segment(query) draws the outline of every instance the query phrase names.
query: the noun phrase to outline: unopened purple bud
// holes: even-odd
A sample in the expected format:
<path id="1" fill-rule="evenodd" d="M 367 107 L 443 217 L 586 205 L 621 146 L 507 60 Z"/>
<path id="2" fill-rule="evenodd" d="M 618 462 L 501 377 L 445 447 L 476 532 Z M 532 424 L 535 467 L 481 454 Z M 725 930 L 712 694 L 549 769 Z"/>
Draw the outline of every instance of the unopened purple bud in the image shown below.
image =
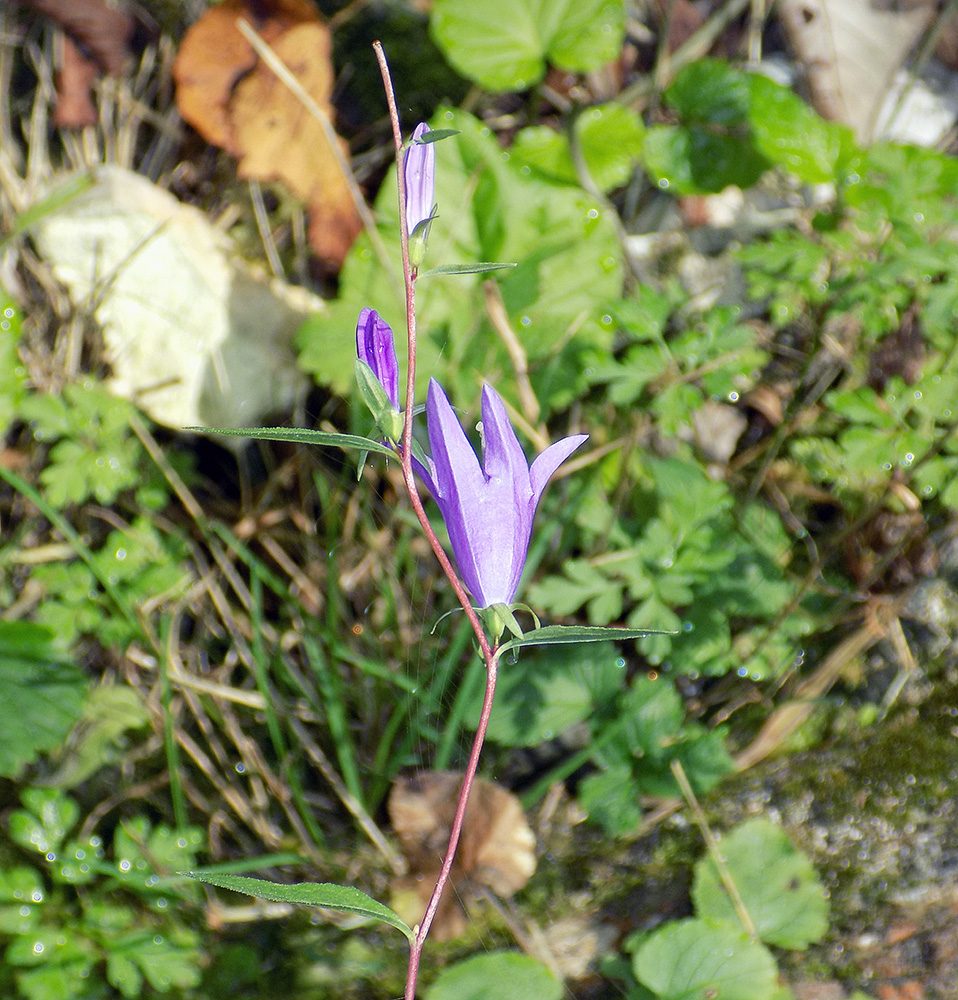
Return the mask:
<path id="1" fill-rule="evenodd" d="M 367 364 L 382 385 L 393 407 L 399 409 L 399 372 L 393 333 L 390 327 L 375 310 L 367 307 L 361 310 L 356 330 L 357 352 L 359 359 Z"/>
<path id="2" fill-rule="evenodd" d="M 406 150 L 403 162 L 403 172 L 406 200 L 406 212 L 407 230 L 410 237 L 415 231 L 417 226 L 431 218 L 434 205 L 435 159 L 435 143 L 424 144 L 415 141 L 429 131 L 429 127 L 424 123 L 420 123 L 414 130 L 411 143 Z"/>

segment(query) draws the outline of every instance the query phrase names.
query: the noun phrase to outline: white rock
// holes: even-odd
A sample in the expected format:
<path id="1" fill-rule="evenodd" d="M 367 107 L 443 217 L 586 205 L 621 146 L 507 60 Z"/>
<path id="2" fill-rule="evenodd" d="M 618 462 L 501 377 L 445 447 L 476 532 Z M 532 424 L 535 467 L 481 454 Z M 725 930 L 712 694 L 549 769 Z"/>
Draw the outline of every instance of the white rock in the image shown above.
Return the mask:
<path id="1" fill-rule="evenodd" d="M 78 308 L 91 308 L 103 332 L 106 359 L 112 368 L 111 391 L 136 402 L 157 422 L 172 427 L 195 426 L 218 427 L 253 426 L 268 412 L 289 409 L 306 382 L 296 366 L 291 338 L 306 316 L 324 307 L 319 297 L 256 273 L 233 252 L 229 239 L 196 208 L 184 204 L 139 174 L 114 166 L 98 167 L 94 185 L 34 226 L 32 239 Z"/>

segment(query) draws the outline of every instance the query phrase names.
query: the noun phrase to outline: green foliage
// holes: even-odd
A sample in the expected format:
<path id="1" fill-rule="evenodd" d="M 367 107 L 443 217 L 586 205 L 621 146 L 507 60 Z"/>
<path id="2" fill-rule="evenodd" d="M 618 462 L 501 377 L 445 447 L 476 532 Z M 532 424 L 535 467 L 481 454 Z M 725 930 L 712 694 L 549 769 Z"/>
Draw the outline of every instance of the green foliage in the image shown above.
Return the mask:
<path id="1" fill-rule="evenodd" d="M 161 536 L 152 523 L 144 518 L 138 518 L 127 529 L 111 531 L 103 544 L 92 556 L 91 564 L 80 560 L 39 565 L 33 572 L 33 580 L 42 590 L 45 598 L 36 611 L 36 620 L 48 626 L 66 643 L 82 635 L 95 635 L 104 646 L 125 646 L 141 635 L 135 619 L 117 609 L 113 595 L 119 597 L 125 610 L 135 613 L 139 606 L 162 595 L 171 597 L 184 591 L 191 578 L 182 565 L 186 555 L 185 543 L 175 536 Z M 102 580 L 110 580 L 114 595 L 104 593 Z"/>
<path id="2" fill-rule="evenodd" d="M 629 684 L 624 683 L 625 662 L 613 645 L 600 643 L 593 645 L 575 645 L 525 653 L 515 663 L 503 662 L 487 739 L 508 747 L 534 745 L 555 738 L 572 726 L 589 719 L 590 735 L 583 751 L 572 759 L 576 768 L 590 763 L 592 770 L 578 785 L 578 800 L 583 809 L 612 836 L 633 831 L 642 819 L 641 796 L 673 796 L 679 791 L 669 768 L 673 760 L 681 761 L 695 789 L 703 793 L 734 768 L 719 730 L 709 730 L 686 717 L 681 698 L 667 679 L 636 678 Z M 474 687 L 465 717 L 477 718 L 482 691 Z M 545 785 L 563 775 L 559 773 L 544 776 L 540 784 Z M 569 761 L 559 767 L 569 774 Z"/>
<path id="3" fill-rule="evenodd" d="M 477 955 L 456 963 L 443 971 L 425 992 L 426 1000 L 546 1000 L 560 1000 L 563 994 L 563 986 L 546 967 L 528 956 L 514 952 L 498 951 Z"/>
<path id="4" fill-rule="evenodd" d="M 782 829 L 766 819 L 756 818 L 743 824 L 720 840 L 720 850 L 726 868 L 754 925 L 758 937 L 766 943 L 789 949 L 802 950 L 823 937 L 827 929 L 828 904 L 821 881 L 807 857 L 795 849 Z M 713 922 L 734 926 L 737 920 L 735 909 L 711 857 L 705 856 L 697 863 L 692 893 L 698 915 Z"/>
<path id="5" fill-rule="evenodd" d="M 34 394 L 24 397 L 19 408 L 21 417 L 34 425 L 34 434 L 39 441 L 52 442 L 48 463 L 39 476 L 48 500 L 57 508 L 92 500 L 105 505 L 112 503 L 121 492 L 134 486 L 139 480 L 140 446 L 130 432 L 131 419 L 136 411 L 130 404 L 110 394 L 100 385 L 90 382 L 83 385 L 68 384 L 59 396 Z"/>
<path id="6" fill-rule="evenodd" d="M 599 625 L 624 617 L 630 628 L 655 625 L 682 630 L 676 635 L 656 635 L 639 641 L 639 648 L 654 665 L 667 661 L 680 670 L 719 674 L 742 667 L 757 678 L 778 673 L 787 665 L 779 649 L 763 645 L 742 663 L 740 643 L 733 643 L 730 610 L 748 633 L 748 620 L 758 623 L 775 617 L 794 592 L 779 568 L 791 542 L 772 513 L 757 506 L 736 519 L 727 485 L 710 479 L 702 468 L 689 460 L 649 460 L 650 491 L 643 494 L 648 518 L 639 530 L 620 517 L 606 527 L 614 538 L 632 543 L 592 561 L 577 559 L 564 563 L 562 576 L 548 576 L 529 590 L 533 604 L 564 616 L 584 607 L 591 623 Z"/>
<path id="7" fill-rule="evenodd" d="M 567 70 L 584 71 L 596 69 L 617 57 L 621 47 L 625 26 L 625 6 L 622 0 L 489 0 L 481 5 L 465 0 L 436 0 L 431 9 L 430 29 L 434 39 L 449 61 L 464 76 L 492 91 L 523 90 L 537 83 L 545 73 L 547 62 Z"/>
<path id="8" fill-rule="evenodd" d="M 18 347 L 22 323 L 22 317 L 12 298 L 0 285 L 0 434 L 4 434 L 16 414 L 24 393 L 25 372 L 18 353 Z"/>
<path id="9" fill-rule="evenodd" d="M 693 896 L 697 917 L 667 924 L 649 935 L 632 940 L 632 973 L 659 1000 L 692 1000 L 703 997 L 723 997 L 729 1000 L 769 1000 L 790 995 L 777 989 L 778 972 L 768 944 L 791 949 L 804 949 L 824 936 L 827 929 L 827 905 L 822 884 L 806 856 L 794 848 L 783 831 L 766 819 L 754 819 L 736 828 L 718 842 L 723 865 L 756 932 L 756 938 L 750 938 L 710 855 L 696 863 Z"/>
<path id="10" fill-rule="evenodd" d="M 7 822 L 11 840 L 32 854 L 43 854 L 43 869 L 18 864 L 0 871 L 0 945 L 5 945 L 4 960 L 15 984 L 13 995 L 29 1000 L 87 1000 L 103 996 L 107 984 L 129 998 L 192 988 L 201 981 L 199 937 L 184 921 L 183 903 L 193 898 L 172 875 L 177 869 L 191 866 L 204 838 L 198 829 L 175 832 L 164 826 L 154 826 L 144 817 L 135 817 L 117 827 L 110 850 L 97 835 L 78 834 L 79 809 L 73 800 L 54 788 L 26 788 L 21 796 L 24 808 L 12 811 Z"/>
<path id="11" fill-rule="evenodd" d="M 599 768 L 580 783 L 578 793 L 579 804 L 612 835 L 625 834 L 637 828 L 642 818 L 641 796 L 677 796 L 679 790 L 670 769 L 671 761 L 681 762 L 695 790 L 706 792 L 723 776 L 734 770 L 734 765 L 724 745 L 724 730 L 707 730 L 699 723 L 685 718 L 684 705 L 674 687 L 665 679 L 651 680 L 641 676 L 598 710 L 592 721 L 592 759 Z"/>
<path id="12" fill-rule="evenodd" d="M 102 768 L 118 762 L 129 745 L 128 734 L 146 727 L 150 721 L 149 713 L 139 693 L 132 688 L 119 684 L 101 684 L 89 690 L 83 704 L 81 716 L 68 741 L 54 757 L 59 767 L 49 782 L 56 787 L 67 789 L 79 785 Z"/>
<path id="13" fill-rule="evenodd" d="M 80 715 L 88 683 L 83 674 L 53 641 L 53 635 L 47 628 L 28 623 L 0 621 L 0 776 L 15 777 L 42 752 L 51 750 L 60 744 Z"/>
<path id="14" fill-rule="evenodd" d="M 570 726 L 589 717 L 597 705 L 606 703 L 622 682 L 624 662 L 610 643 L 567 646 L 549 650 L 525 653 L 514 663 L 504 661 L 497 687 L 497 694 L 488 730 L 488 738 L 507 746 L 532 746 L 553 738 Z M 467 713 L 471 717 L 477 717 L 481 697 L 479 691 Z"/>
<path id="15" fill-rule="evenodd" d="M 789 90 L 763 76 L 741 71 L 720 60 L 706 59 L 684 66 L 663 96 L 664 102 L 678 117 L 680 124 L 655 126 L 648 130 L 645 145 L 645 165 L 661 185 L 682 194 L 717 192 L 730 185 L 751 188 L 772 165 L 781 166 L 801 180 L 811 183 L 836 180 L 853 145 L 847 128 L 825 122 Z"/>
<path id="16" fill-rule="evenodd" d="M 567 405 L 588 385 L 590 368 L 607 355 L 612 336 L 611 320 L 604 320 L 606 302 L 619 296 L 622 283 L 621 252 L 613 225 L 604 210 L 581 190 L 525 175 L 520 164 L 504 159 L 496 140 L 479 120 L 459 110 L 435 115 L 432 125 L 461 131 L 437 146 L 436 196 L 441 211 L 431 230 L 428 264 L 515 260 L 517 267 L 487 275 L 433 275 L 417 283 L 419 345 L 417 389 L 422 397 L 430 377 L 439 377 L 453 400 L 472 406 L 478 379 L 499 385 L 513 368 L 507 349 L 486 316 L 483 283 L 493 280 L 506 308 L 512 328 L 528 358 L 532 385 L 546 413 Z M 362 307 L 373 307 L 399 332 L 405 312 L 399 283 L 398 222 L 394 175 L 391 171 L 380 192 L 375 211 L 392 273 L 379 261 L 367 236 L 360 236 L 346 260 L 340 276 L 340 297 L 326 314 L 309 319 L 299 333 L 300 364 L 321 382 L 343 393 L 352 391 L 355 345 L 350 335 Z"/>
<path id="17" fill-rule="evenodd" d="M 958 375 L 958 358 L 954 350 L 954 322 L 958 312 L 958 274 L 953 233 L 958 214 L 953 195 L 958 178 L 956 161 L 927 150 L 878 145 L 859 156 L 857 170 L 844 187 L 845 210 L 821 219 L 813 231 L 780 230 L 766 242 L 741 251 L 751 297 L 767 300 L 772 321 L 780 329 L 804 314 L 814 316 L 823 330 L 842 330 L 851 370 L 823 399 L 822 413 L 789 440 L 786 450 L 812 481 L 827 486 L 852 512 L 859 513 L 874 495 L 895 478 L 914 476 L 914 491 L 921 500 L 936 499 L 952 511 L 958 509 L 958 457 L 951 432 L 956 420 L 953 386 Z"/>
<path id="18" fill-rule="evenodd" d="M 694 1000 L 705 997 L 721 1000 L 769 1000 L 775 992 L 777 971 L 773 957 L 763 945 L 752 940 L 740 930 L 695 918 L 669 924 L 654 934 L 634 955 L 635 976 L 661 1000 Z"/>
<path id="19" fill-rule="evenodd" d="M 645 130 L 641 118 L 630 109 L 616 103 L 592 106 L 574 119 L 571 134 L 580 151 L 584 165 L 597 187 L 605 193 L 623 185 L 629 180 L 641 151 Z M 516 160 L 521 170 L 525 167 L 548 180 L 571 184 L 579 183 L 569 138 L 546 126 L 530 126 L 519 131 L 510 150 L 510 158 Z"/>

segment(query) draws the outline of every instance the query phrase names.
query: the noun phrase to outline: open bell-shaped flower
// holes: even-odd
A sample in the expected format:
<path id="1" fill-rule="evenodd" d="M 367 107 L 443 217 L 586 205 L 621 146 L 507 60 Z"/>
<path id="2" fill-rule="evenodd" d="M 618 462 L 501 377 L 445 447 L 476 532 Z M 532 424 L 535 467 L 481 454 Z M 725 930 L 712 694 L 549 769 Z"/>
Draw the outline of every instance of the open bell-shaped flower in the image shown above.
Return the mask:
<path id="1" fill-rule="evenodd" d="M 439 506 L 445 522 L 460 575 L 481 609 L 497 604 L 512 604 L 527 557 L 535 512 L 548 481 L 562 463 L 589 437 L 583 434 L 565 437 L 545 449 L 529 466 L 507 414 L 505 405 L 496 391 L 486 384 L 482 391 L 483 462 L 482 467 L 440 385 L 434 379 L 430 382 L 427 400 L 427 426 L 432 455 L 427 469 L 416 463 L 417 469 Z"/>

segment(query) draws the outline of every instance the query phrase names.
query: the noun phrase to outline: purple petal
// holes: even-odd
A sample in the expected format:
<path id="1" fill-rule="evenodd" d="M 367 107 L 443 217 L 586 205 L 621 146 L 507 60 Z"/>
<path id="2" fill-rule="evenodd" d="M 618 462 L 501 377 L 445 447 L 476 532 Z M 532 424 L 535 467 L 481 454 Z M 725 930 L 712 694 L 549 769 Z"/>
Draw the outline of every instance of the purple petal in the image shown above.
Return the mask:
<path id="1" fill-rule="evenodd" d="M 549 480 L 561 464 L 579 447 L 588 439 L 588 435 L 584 434 L 567 436 L 555 442 L 538 455 L 531 466 L 530 475 L 532 492 L 536 506 Z"/>
<path id="2" fill-rule="evenodd" d="M 427 457 L 428 467 L 423 465 L 414 455 L 411 460 L 413 468 L 416 473 L 427 487 L 433 498 L 438 500 L 438 492 L 435 482 L 435 471 L 432 459 Z"/>
<path id="3" fill-rule="evenodd" d="M 478 461 L 440 385 L 432 378 L 429 385 L 427 400 L 427 426 L 433 461 L 434 494 L 443 516 L 460 573 L 467 588 L 481 602 L 482 589 L 477 560 L 471 541 L 477 518 L 479 492 L 484 480 Z"/>
<path id="4" fill-rule="evenodd" d="M 389 326 L 376 311 L 367 307 L 361 310 L 356 331 L 358 357 L 370 367 L 384 388 L 390 401 L 395 408 L 399 409 L 399 373 L 393 333 Z"/>

